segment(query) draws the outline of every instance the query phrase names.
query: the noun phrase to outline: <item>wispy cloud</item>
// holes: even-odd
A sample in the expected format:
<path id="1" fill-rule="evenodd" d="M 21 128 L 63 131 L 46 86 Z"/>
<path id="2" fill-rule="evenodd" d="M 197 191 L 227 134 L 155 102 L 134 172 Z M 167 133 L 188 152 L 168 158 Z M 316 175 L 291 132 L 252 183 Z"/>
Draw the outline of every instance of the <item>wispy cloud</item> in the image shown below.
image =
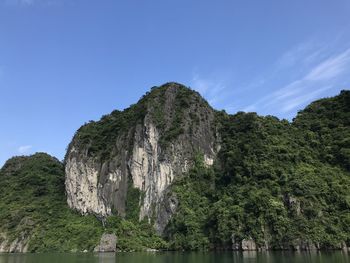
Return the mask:
<path id="1" fill-rule="evenodd" d="M 284 118 L 289 118 L 294 117 L 297 111 L 305 107 L 307 104 L 316 99 L 331 94 L 330 90 L 347 88 L 345 85 L 350 83 L 350 60 L 350 45 L 338 38 L 337 40 L 324 42 L 320 41 L 315 38 L 301 43 L 281 54 L 272 64 L 267 66 L 254 75 L 248 80 L 245 75 L 242 79 L 237 73 L 233 78 L 234 71 L 219 75 L 211 74 L 206 76 L 196 73 L 192 75 L 191 86 L 198 91 L 216 108 L 223 108 L 230 113 L 234 113 L 241 110 L 246 111 L 255 111 L 263 115 L 269 114 Z"/>
<path id="2" fill-rule="evenodd" d="M 326 86 L 319 88 L 307 93 L 303 94 L 299 94 L 296 96 L 292 98 L 286 103 L 284 103 L 281 109 L 282 112 L 288 112 L 294 109 L 299 107 L 304 104 L 314 99 L 325 91 L 330 89 L 334 86 L 329 85 L 331 86 Z"/>
<path id="3" fill-rule="evenodd" d="M 283 68 L 293 67 L 295 64 L 299 64 L 300 67 L 300 62 L 305 63 L 307 63 L 311 61 L 320 54 L 320 50 L 313 41 L 308 41 L 301 43 L 287 51 L 283 54 L 281 56 L 276 62 L 275 68 L 275 72 Z"/>
<path id="4" fill-rule="evenodd" d="M 30 145 L 23 145 L 25 146 L 21 146 L 18 148 L 18 152 L 21 154 L 25 154 L 29 152 L 32 148 L 32 146 Z"/>
<path id="5" fill-rule="evenodd" d="M 328 59 L 324 61 L 311 70 L 311 72 L 304 78 L 307 80 L 315 81 L 324 80 L 330 79 L 336 77 L 345 71 L 349 65 L 350 59 L 350 48 L 348 49 L 342 53 Z"/>
<path id="6" fill-rule="evenodd" d="M 225 92 L 227 87 L 225 83 L 225 80 L 220 80 L 217 78 L 211 78 L 213 79 L 199 77 L 199 74 L 195 73 L 192 78 L 191 85 L 191 86 L 207 99 L 210 104 L 215 104 L 217 103 L 225 97 Z"/>
<path id="7" fill-rule="evenodd" d="M 310 51 L 310 45 L 304 45 L 285 54 L 276 64 L 282 67 L 292 67 L 288 71 L 301 72 L 300 76 L 293 79 L 288 83 L 284 84 L 282 87 L 267 95 L 259 99 L 251 105 L 244 107 L 244 111 L 277 111 L 282 113 L 286 113 L 297 110 L 298 108 L 320 96 L 324 92 L 332 88 L 340 82 L 338 81 L 345 73 L 350 72 L 350 48 L 341 51 L 330 55 L 326 47 L 316 48 Z M 281 70 L 278 67 L 276 71 Z"/>
<path id="8" fill-rule="evenodd" d="M 240 90 L 241 96 L 254 94 L 258 99 L 250 105 L 235 105 L 230 103 L 225 106 L 225 109 L 230 112 L 234 112 L 238 110 L 249 111 L 257 111 L 271 106 L 270 110 L 263 113 L 274 114 L 272 107 L 274 100 L 270 99 L 273 92 L 277 101 L 295 95 L 300 91 L 296 88 L 300 83 L 301 74 L 307 72 L 313 64 L 327 56 L 327 46 L 319 43 L 318 41 L 308 40 L 293 47 L 280 55 L 280 57 L 271 65 L 262 70 L 258 76 L 252 76 L 251 81 L 242 85 L 238 85 Z M 264 96 L 260 93 L 265 90 L 271 95 Z M 274 89 L 278 85 L 283 88 Z"/>

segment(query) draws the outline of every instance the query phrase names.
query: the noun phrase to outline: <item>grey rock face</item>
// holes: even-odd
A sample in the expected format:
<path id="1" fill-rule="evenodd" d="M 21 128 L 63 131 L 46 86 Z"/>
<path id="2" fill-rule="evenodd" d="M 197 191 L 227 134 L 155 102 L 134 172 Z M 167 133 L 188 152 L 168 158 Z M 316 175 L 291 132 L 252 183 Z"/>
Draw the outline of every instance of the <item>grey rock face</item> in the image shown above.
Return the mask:
<path id="1" fill-rule="evenodd" d="M 301 208 L 300 201 L 295 197 L 288 195 L 286 195 L 285 198 L 285 202 L 289 209 L 293 211 L 299 216 L 301 213 Z"/>
<path id="2" fill-rule="evenodd" d="M 258 247 L 253 239 L 251 238 L 240 240 L 238 240 L 236 239 L 234 233 L 231 238 L 232 244 L 232 250 L 237 251 L 254 251 L 258 250 Z"/>
<path id="3" fill-rule="evenodd" d="M 23 253 L 28 252 L 28 244 L 30 239 L 31 238 L 23 233 L 22 233 L 14 240 L 10 241 L 5 234 L 1 233 L 0 234 L 0 253 Z"/>
<path id="4" fill-rule="evenodd" d="M 162 232 L 165 228 L 167 224 L 170 220 L 172 216 L 176 211 L 178 204 L 178 200 L 176 196 L 174 194 L 167 190 L 165 194 L 164 195 L 164 199 L 162 203 L 161 201 L 158 211 L 157 220 L 155 225 L 157 233 L 162 233 Z"/>
<path id="5" fill-rule="evenodd" d="M 252 251 L 257 250 L 257 246 L 254 240 L 250 238 L 248 239 L 243 239 L 241 242 L 241 250 L 246 251 Z"/>
<path id="6" fill-rule="evenodd" d="M 166 130 L 171 130 L 177 113 L 173 111 L 175 107 L 179 108 L 177 100 L 178 94 L 185 88 L 178 84 L 170 83 L 164 90 L 161 107 L 158 111 L 164 114 L 161 128 L 155 117 L 154 101 L 147 102 L 144 111 L 144 117 L 127 130 L 119 133 L 116 140 L 111 143 L 111 158 L 103 160 L 97 156 L 90 156 L 88 146 L 82 147 L 75 137 L 70 145 L 66 158 L 66 183 L 67 200 L 70 207 L 79 211 L 83 214 L 91 213 L 104 217 L 116 213 L 124 217 L 126 209 L 127 189 L 130 184 L 141 191 L 139 219 L 155 219 L 155 227 L 158 232 L 162 232 L 176 209 L 177 205 L 176 197 L 167 192 L 169 187 L 175 178 L 184 175 L 191 166 L 194 155 L 198 152 L 203 154 L 207 165 L 212 165 L 219 147 L 214 118 L 214 111 L 207 103 L 203 101 L 199 94 L 192 92 L 187 105 L 182 109 L 182 132 L 173 138 L 164 141 L 164 134 Z"/>
<path id="7" fill-rule="evenodd" d="M 306 241 L 302 240 L 302 242 L 301 240 L 296 248 L 298 250 L 300 250 L 307 251 L 320 249 L 320 247 L 318 243 L 314 243 L 310 241 Z"/>
<path id="8" fill-rule="evenodd" d="M 104 233 L 101 238 L 100 243 L 99 245 L 94 248 L 94 252 L 116 252 L 117 242 L 117 238 L 115 234 L 108 234 Z"/>

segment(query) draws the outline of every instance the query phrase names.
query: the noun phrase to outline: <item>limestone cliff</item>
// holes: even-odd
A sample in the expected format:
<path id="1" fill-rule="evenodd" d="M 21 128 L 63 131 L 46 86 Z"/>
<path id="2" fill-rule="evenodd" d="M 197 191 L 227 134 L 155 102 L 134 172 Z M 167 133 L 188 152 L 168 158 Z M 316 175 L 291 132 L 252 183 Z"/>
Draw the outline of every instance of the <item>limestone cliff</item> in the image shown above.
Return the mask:
<path id="1" fill-rule="evenodd" d="M 172 214 L 176 210 L 177 200 L 171 193 L 166 194 L 168 188 L 174 179 L 185 174 L 191 166 L 193 158 L 196 154 L 203 154 L 207 165 L 212 165 L 219 146 L 214 118 L 214 111 L 199 94 L 181 85 L 174 83 L 169 83 L 159 87 L 155 87 L 136 104 L 121 112 L 117 111 L 103 117 L 99 122 L 90 122 L 78 130 L 70 144 L 65 160 L 67 202 L 70 206 L 83 214 L 92 213 L 104 218 L 108 215 L 117 214 L 127 217 L 136 213 L 139 219 L 147 219 L 154 222 L 157 230 L 161 233 L 166 225 Z"/>
<path id="2" fill-rule="evenodd" d="M 297 250 L 338 249 L 349 250 L 350 240 L 350 178 L 349 174 L 350 160 L 350 91 L 343 91 L 336 97 L 318 100 L 299 113 L 293 122 L 278 119 L 272 116 L 261 117 L 256 114 L 239 112 L 233 115 L 213 110 L 199 94 L 176 83 L 169 83 L 160 87 L 155 87 L 136 104 L 123 111 L 115 111 L 96 122 L 89 122 L 78 130 L 68 148 L 64 164 L 46 153 L 39 153 L 29 156 L 19 156 L 9 159 L 0 170 L 0 252 L 134 251 L 171 249 L 178 250 L 226 249 L 237 250 Z M 157 235 L 151 225 L 163 236 Z"/>

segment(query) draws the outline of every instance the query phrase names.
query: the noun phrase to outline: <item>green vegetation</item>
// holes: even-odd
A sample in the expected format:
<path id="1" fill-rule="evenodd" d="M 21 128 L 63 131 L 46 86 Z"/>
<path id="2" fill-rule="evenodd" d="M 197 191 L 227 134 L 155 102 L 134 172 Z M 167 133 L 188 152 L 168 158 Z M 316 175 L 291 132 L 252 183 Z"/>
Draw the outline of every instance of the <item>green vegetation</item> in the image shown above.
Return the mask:
<path id="1" fill-rule="evenodd" d="M 153 87 L 151 91 L 146 93 L 137 103 L 122 111 L 116 110 L 109 114 L 104 116 L 98 121 L 91 121 L 82 126 L 76 133 L 74 137 L 74 146 L 87 150 L 88 155 L 101 159 L 101 161 L 109 160 L 119 149 L 115 149 L 115 142 L 118 140 L 128 142 L 126 147 L 131 148 L 135 139 L 131 135 L 137 124 L 143 124 L 145 116 L 149 113 L 153 123 L 156 125 L 160 133 L 160 143 L 162 147 L 166 147 L 169 143 L 185 132 L 186 120 L 190 125 L 194 125 L 190 122 L 198 123 L 198 116 L 190 111 L 190 119 L 186 118 L 186 112 L 190 109 L 193 104 L 206 103 L 197 92 L 178 84 L 168 83 L 158 87 Z M 173 87 L 173 94 L 168 96 L 175 96 L 166 102 L 166 93 L 169 89 L 169 87 Z"/>
<path id="2" fill-rule="evenodd" d="M 106 230 L 110 233 L 115 233 L 118 238 L 118 245 L 119 250 L 124 251 L 143 251 L 149 248 L 164 250 L 168 248 L 167 242 L 157 235 L 155 233 L 152 227 L 148 222 L 144 221 L 138 222 L 121 219 L 120 217 L 112 216 L 107 219 Z"/>
<path id="3" fill-rule="evenodd" d="M 88 151 L 88 155 L 98 157 L 102 160 L 108 160 L 112 155 L 115 142 L 119 136 L 124 136 L 128 140 L 133 139 L 127 137 L 127 131 L 132 128 L 143 119 L 145 112 L 144 103 L 134 105 L 122 112 L 117 110 L 113 111 L 111 114 L 103 116 L 99 122 L 90 121 L 88 124 L 83 125 L 77 132 L 75 136 L 78 147 L 85 147 Z M 132 144 L 132 141 L 128 142 Z"/>
<path id="4" fill-rule="evenodd" d="M 187 250 L 206 249 L 209 245 L 209 240 L 208 236 L 209 232 L 208 224 L 210 224 L 209 219 L 211 204 L 215 193 L 213 185 L 214 179 L 214 174 L 211 169 L 205 168 L 203 164 L 203 158 L 197 154 L 194 160 L 194 166 L 188 174 L 187 176 L 177 180 L 173 186 L 173 190 L 180 202 L 176 215 L 170 222 L 167 227 L 165 234 L 169 242 L 170 248 L 178 250 L 184 249 Z"/>
<path id="5" fill-rule="evenodd" d="M 129 183 L 126 201 L 126 215 L 124 219 L 116 216 L 107 218 L 103 225 L 95 216 L 81 216 L 68 208 L 64 192 L 64 167 L 59 161 L 42 152 L 29 157 L 16 157 L 9 160 L 0 171 L 0 233 L 4 233 L 11 242 L 20 236 L 30 237 L 29 250 L 38 252 L 51 251 L 91 251 L 98 243 L 102 233 L 116 233 L 119 249 L 125 251 L 136 251 L 148 248 L 186 250 L 202 250 L 214 248 L 229 248 L 232 244 L 232 236 L 238 241 L 253 239 L 259 247 L 278 249 L 294 248 L 302 243 L 314 244 L 322 248 L 339 248 L 343 242 L 350 246 L 350 91 L 342 91 L 339 96 L 314 102 L 298 114 L 292 123 L 271 116 L 261 117 L 254 113 L 239 112 L 233 116 L 222 112 L 216 112 L 215 124 L 219 129 L 221 148 L 213 167 L 205 167 L 201 153 L 194 156 L 194 165 L 187 175 L 177 177 L 170 190 L 178 200 L 177 211 L 167 226 L 164 234 L 165 240 L 156 235 L 150 223 L 146 221 L 139 222 L 140 201 L 143 193 Z M 99 120 L 85 125 L 75 134 L 74 147 L 83 147 L 90 156 L 106 160 L 115 155 L 115 141 L 121 140 L 129 146 L 133 144 L 133 129 L 143 121 L 148 112 L 160 131 L 162 148 L 183 133 L 191 131 L 190 127 L 206 118 L 194 113 L 192 106 L 203 101 L 190 90 L 182 87 L 166 97 L 167 85 L 153 89 L 136 104 L 122 112 L 115 111 Z M 174 102 L 166 105 L 169 98 Z"/>
<path id="6" fill-rule="evenodd" d="M 342 242 L 350 243 L 350 177 L 347 160 L 349 160 L 350 116 L 350 92 L 344 91 L 338 97 L 318 101 L 310 105 L 305 111 L 300 112 L 293 124 L 270 116 L 260 117 L 253 113 L 240 113 L 230 116 L 222 112 L 216 114 L 221 126 L 222 147 L 215 165 L 210 168 L 205 168 L 198 158 L 188 176 L 180 179 L 173 186 L 173 191 L 178 195 L 179 205 L 177 213 L 168 226 L 166 234 L 172 249 L 208 249 L 212 247 L 230 247 L 232 234 L 237 241 L 252 238 L 258 245 L 264 248 L 267 242 L 271 248 L 277 249 L 294 247 L 302 241 L 316 244 L 323 248 L 339 248 Z"/>
<path id="7" fill-rule="evenodd" d="M 126 219 L 131 220 L 134 222 L 138 222 L 139 218 L 140 206 L 140 200 L 143 200 L 141 191 L 137 188 L 134 188 L 132 184 L 131 179 L 128 183 L 127 197 L 126 200 Z"/>
<path id="8" fill-rule="evenodd" d="M 160 145 L 162 148 L 166 147 L 180 135 L 186 132 L 186 126 L 189 126 L 189 133 L 195 124 L 199 125 L 199 112 L 196 111 L 201 107 L 205 108 L 209 106 L 205 100 L 200 97 L 199 93 L 186 87 L 176 84 L 170 84 L 163 85 L 160 87 L 154 87 L 151 92 L 145 96 L 148 102 L 148 108 L 151 114 L 152 118 L 160 132 Z M 168 93 L 168 99 L 174 101 L 168 102 L 166 100 L 166 92 L 170 86 L 173 85 L 177 88 L 173 98 Z"/>
<path id="9" fill-rule="evenodd" d="M 316 148 L 320 159 L 333 165 L 339 165 L 350 171 L 350 102 L 350 91 L 342 91 L 340 95 L 332 98 L 322 99 L 311 104 L 303 111 L 299 113 L 298 117 L 294 120 L 296 126 L 308 131 L 307 137 L 314 142 L 312 146 Z"/>
<path id="10" fill-rule="evenodd" d="M 184 125 L 183 123 L 185 119 L 184 114 L 185 114 L 185 110 L 189 108 L 190 106 L 190 100 L 192 97 L 192 90 L 186 88 L 182 88 L 177 91 L 174 104 L 174 109 L 172 109 L 174 113 L 170 121 L 170 125 L 164 129 L 164 130 L 160 138 L 160 143 L 162 147 L 166 147 L 168 143 L 172 141 L 176 138 L 181 134 L 184 133 Z"/>
<path id="11" fill-rule="evenodd" d="M 116 233 L 118 237 L 118 249 L 128 251 L 143 250 L 147 248 L 166 248 L 167 244 L 155 234 L 150 225 L 144 222 L 130 221 L 115 217 L 107 218 L 107 224 L 103 228 L 102 223 L 93 216 L 82 216 L 69 209 L 64 192 L 64 172 L 63 165 L 57 160 L 44 153 L 39 153 L 29 157 L 15 157 L 7 161 L 0 171 L 0 233 L 6 234 L 7 239 L 11 242 L 20 236 L 30 237 L 29 250 L 33 252 L 59 251 L 92 251 L 98 243 L 103 232 Z"/>
<path id="12" fill-rule="evenodd" d="M 119 139 L 122 141 L 128 141 L 127 146 L 132 146 L 134 138 L 129 136 L 128 131 L 135 129 L 136 124 L 142 124 L 145 116 L 147 113 L 149 104 L 152 103 L 153 113 L 153 117 L 158 125 L 163 125 L 164 119 L 164 110 L 162 106 L 164 102 L 164 97 L 165 87 L 154 87 L 151 92 L 146 93 L 139 101 L 137 104 L 132 105 L 123 111 L 115 110 L 111 114 L 105 115 L 97 122 L 91 121 L 82 126 L 76 133 L 74 137 L 75 147 L 79 147 L 87 150 L 87 154 L 101 159 L 101 161 L 108 160 L 114 155 L 114 150 L 115 142 Z"/>

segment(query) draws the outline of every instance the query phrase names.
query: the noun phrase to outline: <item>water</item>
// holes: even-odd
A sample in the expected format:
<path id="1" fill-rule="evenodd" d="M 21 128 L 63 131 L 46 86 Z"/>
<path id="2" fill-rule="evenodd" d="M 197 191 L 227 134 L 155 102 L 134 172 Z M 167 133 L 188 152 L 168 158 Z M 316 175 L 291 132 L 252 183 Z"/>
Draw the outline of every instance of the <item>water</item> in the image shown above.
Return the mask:
<path id="1" fill-rule="evenodd" d="M 113 263 L 111 262 L 126 263 L 227 263 L 231 262 L 240 263 L 321 263 L 346 263 L 350 262 L 350 256 L 347 252 L 335 251 L 333 252 L 305 252 L 301 253 L 293 252 L 232 252 L 224 252 L 220 253 L 210 252 L 203 253 L 199 252 L 195 253 L 166 252 L 152 253 L 105 253 L 101 254 L 85 253 L 61 253 L 25 254 L 0 254 L 0 263 Z"/>

